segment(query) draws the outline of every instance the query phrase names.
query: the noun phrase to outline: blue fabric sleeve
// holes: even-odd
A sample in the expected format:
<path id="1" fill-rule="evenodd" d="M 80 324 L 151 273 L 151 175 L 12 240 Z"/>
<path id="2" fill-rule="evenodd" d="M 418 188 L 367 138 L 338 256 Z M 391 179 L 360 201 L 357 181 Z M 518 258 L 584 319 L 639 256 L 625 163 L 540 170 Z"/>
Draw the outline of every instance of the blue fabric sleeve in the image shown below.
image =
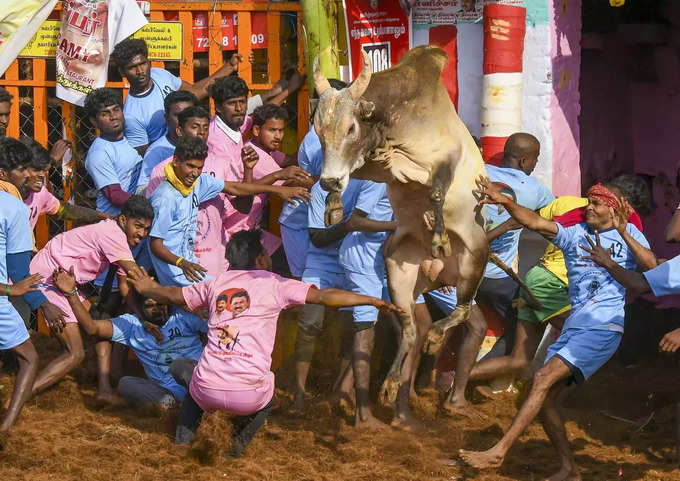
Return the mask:
<path id="1" fill-rule="evenodd" d="M 6 257 L 8 276 L 14 283 L 24 279 L 30 275 L 29 268 L 31 257 L 31 249 L 27 250 L 27 251 L 15 253 L 8 253 Z M 39 291 L 25 293 L 22 297 L 27 304 L 34 310 L 43 304 L 46 300 L 45 296 Z"/>
<path id="2" fill-rule="evenodd" d="M 26 205 L 16 200 L 17 207 L 13 214 L 6 221 L 6 253 L 9 254 L 31 251 L 33 247 L 33 242 L 32 231 L 29 219 L 29 211 Z"/>
<path id="3" fill-rule="evenodd" d="M 382 184 L 366 180 L 361 181 L 361 185 L 354 209 L 358 209 L 367 214 L 371 214 L 375 207 L 382 197 L 384 185 Z"/>
<path id="4" fill-rule="evenodd" d="M 659 265 L 655 268 L 647 271 L 643 273 L 654 295 L 658 297 L 668 295 L 676 294 L 680 293 L 680 256 L 677 256 Z"/>
<path id="5" fill-rule="evenodd" d="M 114 342 L 125 345 L 130 345 L 130 339 L 133 337 L 135 329 L 141 325 L 137 317 L 131 314 L 123 314 L 123 315 L 113 318 L 110 321 L 113 327 L 111 341 Z"/>
<path id="6" fill-rule="evenodd" d="M 204 173 L 200 175 L 195 188 L 199 202 L 200 203 L 213 199 L 224 190 L 225 181 Z"/>
<path id="7" fill-rule="evenodd" d="M 639 231 L 635 225 L 628 222 L 627 229 L 633 238 L 639 243 L 650 250 L 650 246 L 648 241 L 642 232 Z"/>
<path id="8" fill-rule="evenodd" d="M 298 165 L 314 177 L 320 176 L 323 157 L 322 147 L 319 139 L 314 130 L 312 128 L 304 138 L 298 154 Z"/>
<path id="9" fill-rule="evenodd" d="M 554 196 L 550 190 L 538 182 L 537 202 L 535 210 L 542 208 L 555 200 Z"/>
<path id="10" fill-rule="evenodd" d="M 167 239 L 172 222 L 172 213 L 175 203 L 170 199 L 165 199 L 162 194 L 164 190 L 162 186 L 156 189 L 150 199 L 154 212 L 154 217 L 151 229 L 149 233 L 149 237 Z"/>
<path id="11" fill-rule="evenodd" d="M 109 185 L 116 184 L 121 184 L 121 181 L 108 152 L 102 149 L 98 149 L 89 152 L 86 161 L 86 169 L 95 183 L 95 187 L 99 190 Z"/>
<path id="12" fill-rule="evenodd" d="M 125 119 L 125 136 L 129 143 L 133 147 L 138 147 L 150 144 L 149 143 L 148 133 L 144 125 L 136 118 L 126 114 Z"/>
<path id="13" fill-rule="evenodd" d="M 553 238 L 551 242 L 557 247 L 563 251 L 569 247 L 573 236 L 572 232 L 574 228 L 581 228 L 580 224 L 566 228 L 559 223 L 555 223 L 558 229 L 557 235 Z"/>
<path id="14" fill-rule="evenodd" d="M 312 187 L 311 193 L 312 195 L 308 209 L 308 228 L 320 228 L 324 229 L 326 228 L 324 219 L 325 207 L 326 192 L 322 189 L 318 183 Z"/>

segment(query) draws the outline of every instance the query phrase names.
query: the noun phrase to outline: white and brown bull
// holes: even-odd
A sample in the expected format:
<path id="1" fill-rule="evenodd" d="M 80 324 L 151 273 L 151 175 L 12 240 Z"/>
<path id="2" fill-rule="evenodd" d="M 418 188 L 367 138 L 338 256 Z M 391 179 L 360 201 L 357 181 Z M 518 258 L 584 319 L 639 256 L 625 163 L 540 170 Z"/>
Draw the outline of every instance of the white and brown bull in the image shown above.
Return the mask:
<path id="1" fill-rule="evenodd" d="M 424 46 L 409 51 L 396 66 L 372 75 L 370 57 L 363 51 L 363 68 L 356 80 L 344 90 L 332 89 L 315 61 L 314 75 L 319 101 L 314 120 L 314 126 L 323 147 L 324 157 L 320 183 L 325 190 L 338 193 L 345 189 L 350 177 L 387 183 L 387 191 L 398 225 L 385 256 L 390 292 L 393 302 L 407 311 L 402 317 L 402 337 L 398 352 L 382 390 L 382 401 L 394 402 L 400 384 L 408 381 L 410 373 L 400 372 L 405 358 L 415 341 L 414 302 L 418 295 L 427 290 L 445 285 L 457 286 L 458 305 L 452 314 L 433 325 L 427 337 L 430 352 L 437 350 L 449 328 L 468 320 L 472 302 L 482 278 L 488 258 L 489 249 L 484 227 L 484 214 L 473 194 L 476 179 L 486 171 L 480 152 L 467 129 L 458 116 L 440 77 L 448 58 L 440 48 Z"/>

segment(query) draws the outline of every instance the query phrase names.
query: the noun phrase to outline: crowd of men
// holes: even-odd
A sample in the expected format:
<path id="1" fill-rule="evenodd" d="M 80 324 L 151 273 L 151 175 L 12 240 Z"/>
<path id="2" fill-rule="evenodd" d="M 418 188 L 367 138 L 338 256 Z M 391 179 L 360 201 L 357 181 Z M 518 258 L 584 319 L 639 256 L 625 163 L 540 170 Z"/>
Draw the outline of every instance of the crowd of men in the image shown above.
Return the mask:
<path id="1" fill-rule="evenodd" d="M 235 74 L 240 58 L 236 55 L 213 75 L 192 85 L 159 68 L 151 68 L 145 41 L 131 38 L 117 45 L 110 56 L 131 87 L 124 103 L 119 92 L 105 87 L 91 92 L 85 102 L 85 112 L 99 134 L 89 148 L 84 164 L 97 189 L 96 210 L 64 203 L 51 194 L 46 176 L 70 146 L 61 140 L 49 152 L 33 140 L 6 137 L 12 97 L 0 88 L 0 350 L 14 352 L 3 356 L 5 367 L 16 359 L 16 381 L 0 431 L 10 431 L 26 401 L 58 382 L 85 359 L 81 329 L 97 340 L 98 397 L 109 402 L 122 397 L 130 404 L 180 405 L 175 442 L 191 443 L 204 411 L 224 410 L 234 415 L 232 455 L 239 457 L 274 406 L 274 376 L 271 365 L 278 318 L 282 309 L 301 305 L 295 349 L 295 386 L 290 415 L 303 413 L 307 402 L 306 383 L 317 340 L 325 327 L 326 307 L 337 308 L 345 327 L 336 391 L 354 402 L 356 427 L 382 428 L 371 408 L 371 360 L 378 318 L 401 310 L 390 303 L 382 251 L 396 227 L 385 184 L 353 179 L 342 194 L 342 221 L 331 225 L 326 217 L 326 193 L 318 184 L 323 158 L 322 146 L 312 127 L 294 157 L 280 152 L 288 114 L 280 104 L 302 84 L 299 76 L 251 98 L 246 83 Z M 450 415 L 469 414 L 472 409 L 465 396 L 468 381 L 479 383 L 507 374 L 518 375 L 533 359 L 547 324 L 561 332 L 551 347 L 513 424 L 498 444 L 484 453 L 461 451 L 463 461 L 479 468 L 499 466 L 511 445 L 538 414 L 563 466 L 554 479 L 580 479 L 556 403 L 567 384 L 584 382 L 614 354 L 622 336 L 626 288 L 663 295 L 679 292 L 675 258 L 662 263 L 649 248 L 638 213 L 646 214 L 651 204 L 646 181 L 627 174 L 590 188 L 585 197 L 557 197 L 531 176 L 541 151 L 536 137 L 520 132 L 507 139 L 502 166 L 487 166 L 487 177 L 479 178 L 476 192 L 486 208 L 486 227 L 491 251 L 509 266 L 517 263 L 521 227 L 536 231 L 550 242 L 544 255 L 523 279 L 531 292 L 520 291 L 514 279 L 490 262 L 475 299 L 493 309 L 503 322 L 504 335 L 478 360 L 487 325 L 480 309 L 474 306 L 462 344 L 451 346 L 460 361 L 441 408 Z M 416 430 L 419 423 L 408 407 L 419 365 L 427 359 L 419 353 L 432 319 L 426 298 L 447 316 L 456 308 L 455 285 L 418 295 L 414 307 L 419 339 L 408 359 L 411 382 L 398 394 L 392 426 Z M 38 355 L 28 333 L 32 311 L 39 311 L 64 351 L 38 371 Z M 74 221 L 80 226 L 63 232 L 36 251 L 32 231 L 42 213 Z M 120 345 L 132 348 L 147 377 L 122 376 L 113 390 L 110 376 L 121 356 L 114 355 Z M 267 231 L 266 208 L 271 194 L 285 201 L 279 219 L 281 239 Z M 95 311 L 78 287 L 91 282 L 98 286 L 100 301 Z M 660 348 L 673 352 L 680 347 L 680 329 L 665 335 Z M 202 103 L 210 96 L 217 112 L 212 117 Z M 91 313 L 111 312 L 110 319 L 92 319 Z M 675 218 L 669 235 L 680 237 Z M 333 79 L 333 88 L 347 86 Z"/>

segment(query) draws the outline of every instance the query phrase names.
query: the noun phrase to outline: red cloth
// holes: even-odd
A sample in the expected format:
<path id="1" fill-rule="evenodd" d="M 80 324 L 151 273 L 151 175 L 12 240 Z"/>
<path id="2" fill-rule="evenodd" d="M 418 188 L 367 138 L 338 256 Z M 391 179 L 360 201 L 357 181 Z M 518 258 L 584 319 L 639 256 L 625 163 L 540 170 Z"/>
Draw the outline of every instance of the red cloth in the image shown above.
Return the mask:
<path id="1" fill-rule="evenodd" d="M 608 189 L 604 186 L 599 183 L 592 186 L 588 191 L 586 197 L 591 198 L 597 199 L 606 205 L 615 209 L 619 208 L 618 207 L 618 200 L 616 196 Z"/>

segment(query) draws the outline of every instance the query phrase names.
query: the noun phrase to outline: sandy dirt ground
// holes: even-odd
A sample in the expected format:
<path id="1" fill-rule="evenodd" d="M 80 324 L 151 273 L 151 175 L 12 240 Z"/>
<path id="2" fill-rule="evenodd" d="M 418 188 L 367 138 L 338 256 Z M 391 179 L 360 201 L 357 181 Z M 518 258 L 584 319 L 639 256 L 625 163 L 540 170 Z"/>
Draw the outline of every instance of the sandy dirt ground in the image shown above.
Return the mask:
<path id="1" fill-rule="evenodd" d="M 303 418 L 292 418 L 285 413 L 291 397 L 283 390 L 276 390 L 280 409 L 272 415 L 242 458 L 235 460 L 223 456 L 230 446 L 230 423 L 227 415 L 219 413 L 206 416 L 192 447 L 175 447 L 172 441 L 177 410 L 166 411 L 104 406 L 95 400 L 95 378 L 91 348 L 86 363 L 54 388 L 30 401 L 0 457 L 0 479 L 7 480 L 287 480 L 529 480 L 542 480 L 556 471 L 559 465 L 547 438 L 538 424 L 533 424 L 511 450 L 499 471 L 481 472 L 461 466 L 446 466 L 441 462 L 452 457 L 461 448 L 476 449 L 490 447 L 508 427 L 517 409 L 518 396 L 506 393 L 491 401 L 476 400 L 475 407 L 485 418 L 473 420 L 445 417 L 437 412 L 437 396 L 427 392 L 412 403 L 426 430 L 421 434 L 404 433 L 390 428 L 376 432 L 357 432 L 352 426 L 352 417 L 333 407 L 322 393 L 332 381 L 332 374 L 322 362 L 310 379 L 317 393 Z M 674 469 L 674 402 L 678 400 L 678 364 L 674 359 L 658 357 L 627 369 L 613 362 L 569 396 L 567 404 L 568 433 L 585 480 L 680 480 L 680 470 Z M 34 339 L 44 362 L 57 354 L 58 344 L 41 336 Z M 12 377 L 0 376 L 0 399 L 4 405 L 12 386 Z M 388 421 L 392 411 L 382 408 L 377 415 Z"/>

